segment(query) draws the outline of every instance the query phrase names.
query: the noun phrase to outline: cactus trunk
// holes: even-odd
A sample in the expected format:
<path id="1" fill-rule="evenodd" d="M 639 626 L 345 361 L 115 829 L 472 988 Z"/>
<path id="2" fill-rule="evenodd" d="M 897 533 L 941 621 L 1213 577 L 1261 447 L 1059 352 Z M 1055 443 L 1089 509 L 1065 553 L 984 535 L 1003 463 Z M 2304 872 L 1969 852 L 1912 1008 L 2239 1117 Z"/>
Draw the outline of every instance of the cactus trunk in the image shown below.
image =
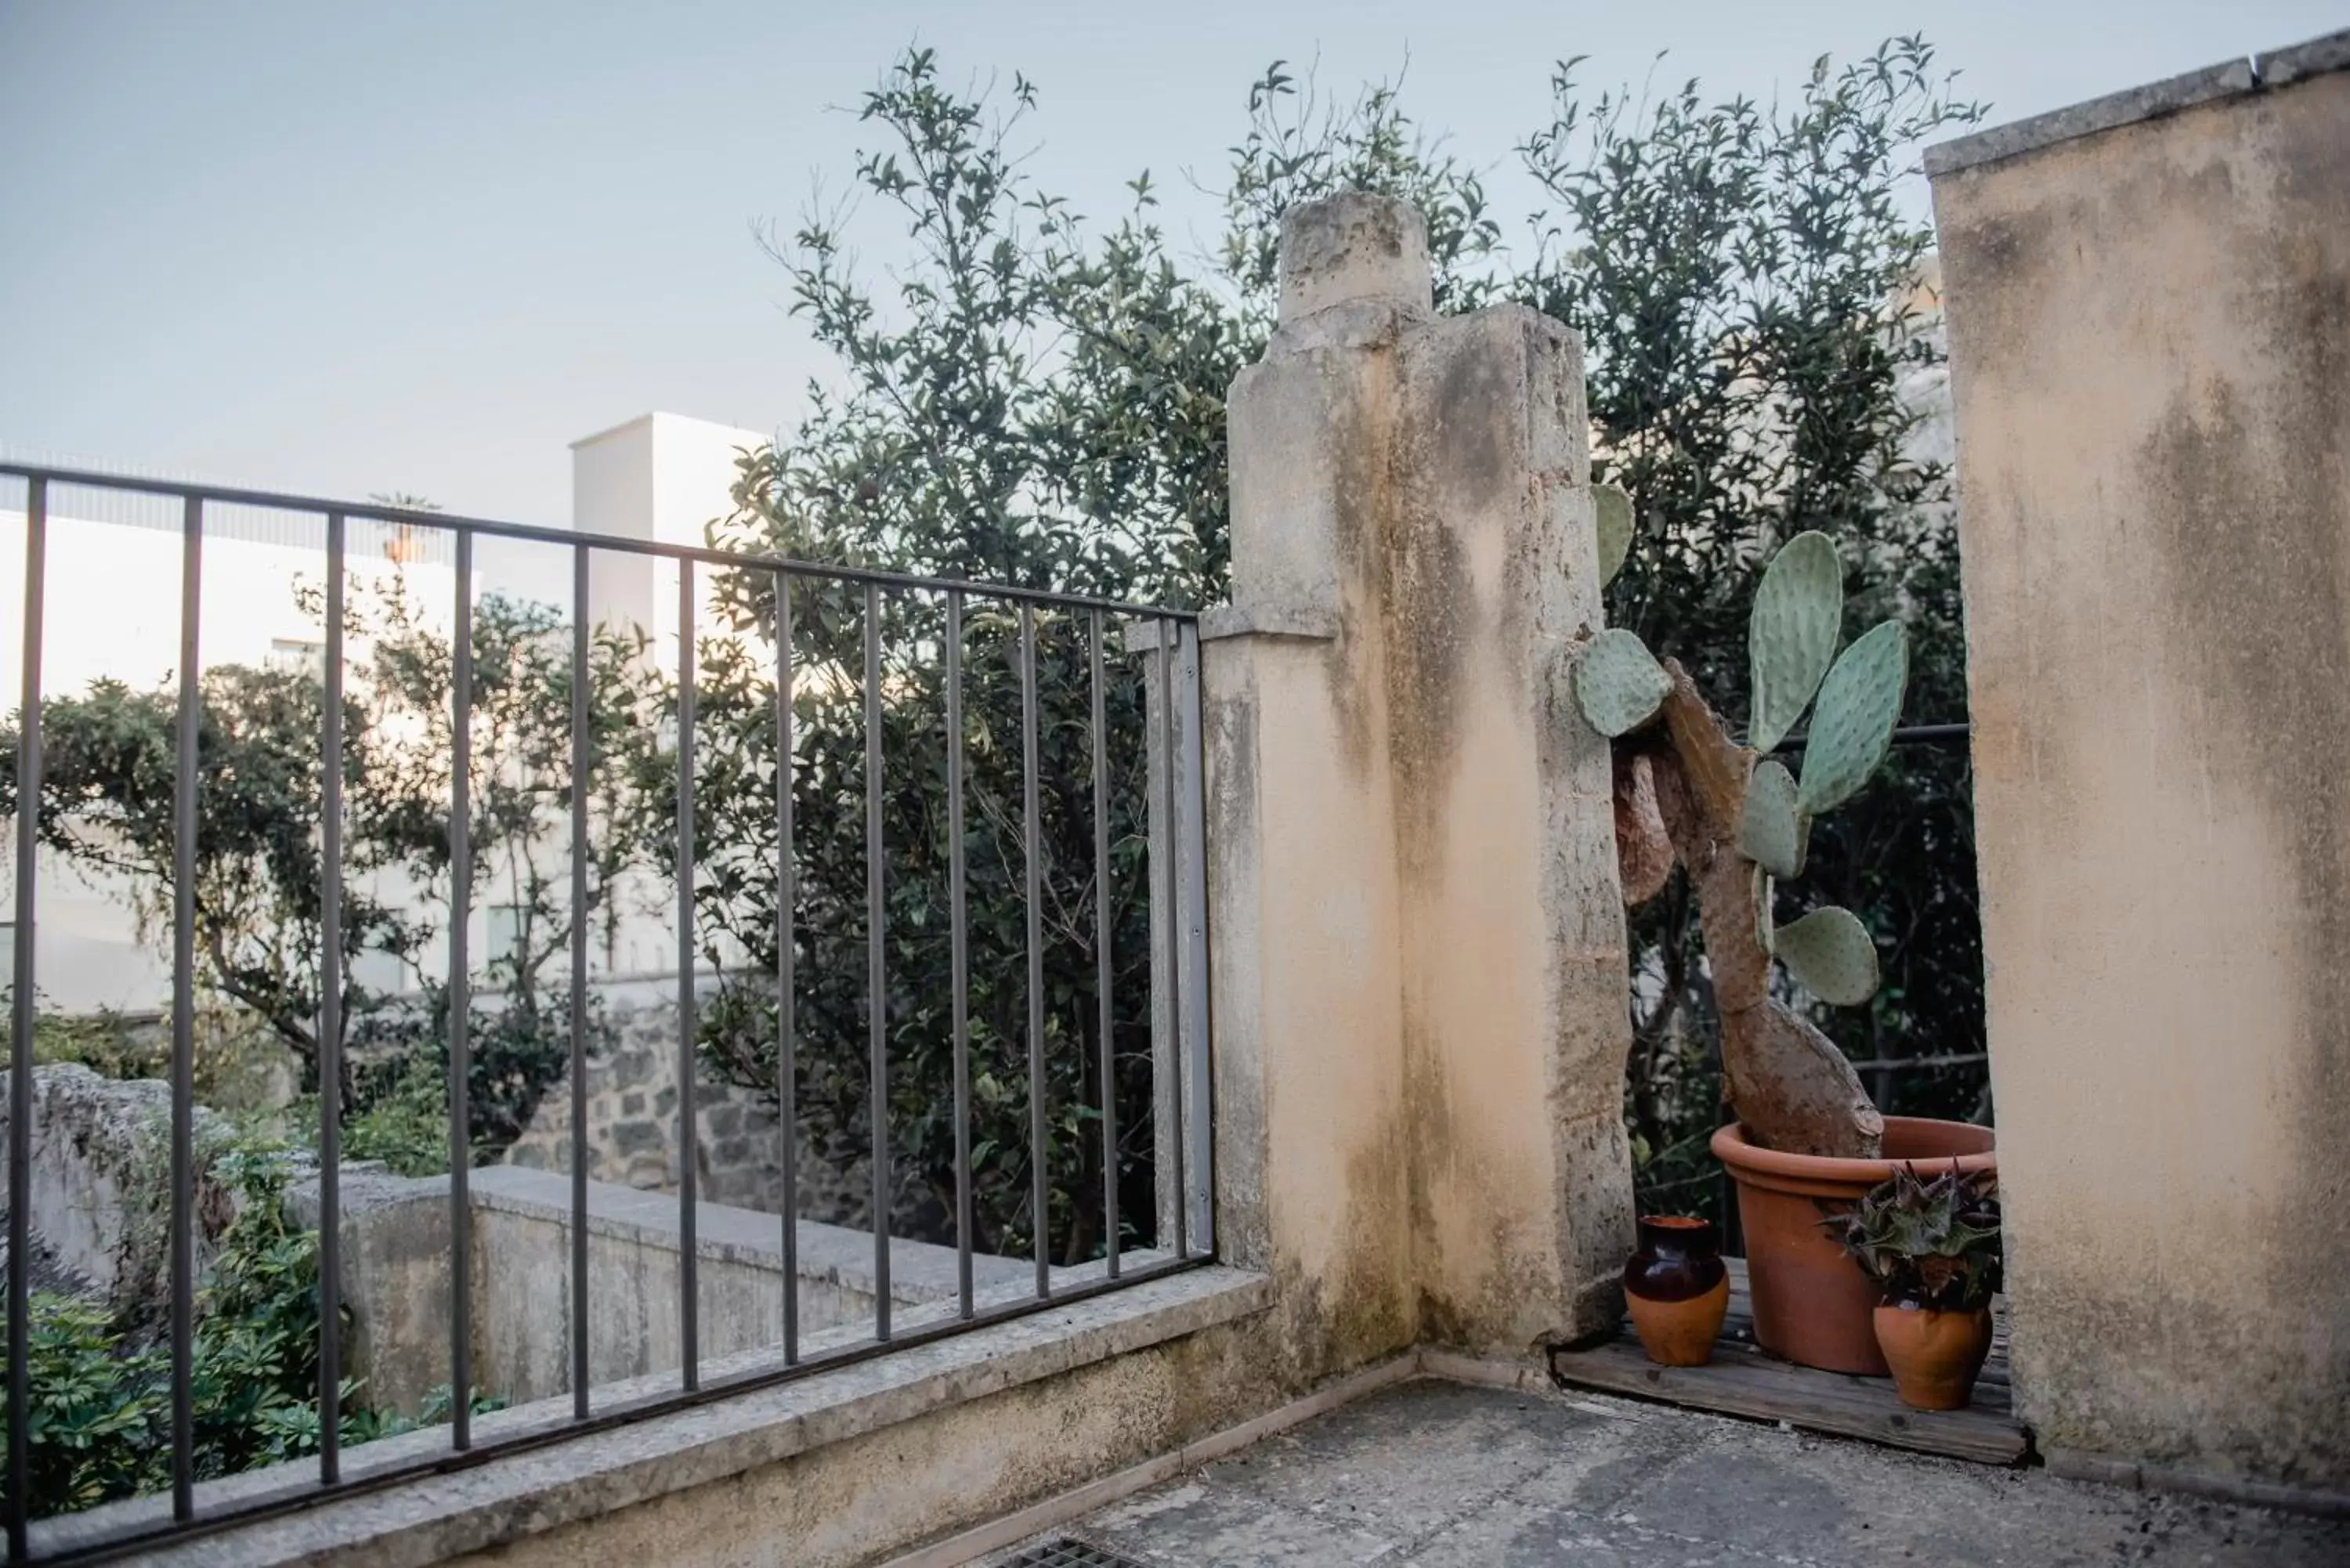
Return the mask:
<path id="1" fill-rule="evenodd" d="M 1753 754 L 1737 746 L 1676 660 L 1663 665 L 1673 684 L 1663 703 L 1664 725 L 1645 734 L 1655 795 L 1666 831 L 1698 894 L 1706 950 L 1720 1021 L 1727 1096 L 1752 1142 L 1791 1152 L 1854 1158 L 1877 1157 L 1884 1124 L 1854 1069 L 1825 1034 L 1769 994 L 1770 960 L 1759 936 L 1759 904 L 1753 864 L 1735 850 Z"/>

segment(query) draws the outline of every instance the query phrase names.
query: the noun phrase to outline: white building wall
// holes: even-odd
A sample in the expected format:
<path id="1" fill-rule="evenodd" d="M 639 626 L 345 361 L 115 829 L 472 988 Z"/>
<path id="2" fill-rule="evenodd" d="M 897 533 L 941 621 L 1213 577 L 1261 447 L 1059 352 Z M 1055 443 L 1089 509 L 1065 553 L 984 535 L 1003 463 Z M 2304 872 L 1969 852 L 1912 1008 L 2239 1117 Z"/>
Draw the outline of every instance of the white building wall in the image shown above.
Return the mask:
<path id="1" fill-rule="evenodd" d="M 731 492 L 742 451 L 766 443 L 756 431 L 655 411 L 574 442 L 574 529 L 578 532 L 696 546 L 707 545 L 709 525 L 733 511 Z M 670 560 L 599 551 L 591 565 L 590 610 L 599 624 L 634 623 L 647 631 L 664 669 L 675 669 L 678 628 L 678 565 Z M 711 598 L 706 579 L 697 594 L 699 631 L 709 632 Z"/>

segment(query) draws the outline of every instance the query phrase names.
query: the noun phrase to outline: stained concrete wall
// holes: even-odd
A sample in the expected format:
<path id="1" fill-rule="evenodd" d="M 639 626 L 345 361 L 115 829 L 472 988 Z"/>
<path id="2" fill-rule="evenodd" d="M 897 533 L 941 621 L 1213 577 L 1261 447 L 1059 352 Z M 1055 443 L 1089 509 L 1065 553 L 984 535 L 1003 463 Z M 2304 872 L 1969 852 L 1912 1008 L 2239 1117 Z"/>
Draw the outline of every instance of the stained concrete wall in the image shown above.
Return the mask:
<path id="1" fill-rule="evenodd" d="M 1956 143 L 1929 154 L 1946 285 L 1957 424 L 1990 1038 L 2008 1224 L 2015 1391 L 2042 1444 L 2312 1487 L 2350 1485 L 2350 34 L 2260 59 L 2261 88 L 2244 62 Z"/>
<path id="2" fill-rule="evenodd" d="M 1628 1163 L 1619 1120 L 1627 986 L 1605 743 L 1572 717 L 1567 680 L 1576 649 L 1600 624 L 1579 346 L 1566 328 L 1521 306 L 1435 317 L 1419 215 L 1398 202 L 1348 194 L 1292 212 L 1284 225 L 1282 322 L 1262 362 L 1242 374 L 1231 394 L 1233 606 L 1202 619 L 1221 1241 L 1227 1259 L 1273 1272 L 1296 1350 L 1312 1371 L 1337 1370 L 1420 1340 L 1513 1357 L 1611 1323 L 1631 1223 Z"/>

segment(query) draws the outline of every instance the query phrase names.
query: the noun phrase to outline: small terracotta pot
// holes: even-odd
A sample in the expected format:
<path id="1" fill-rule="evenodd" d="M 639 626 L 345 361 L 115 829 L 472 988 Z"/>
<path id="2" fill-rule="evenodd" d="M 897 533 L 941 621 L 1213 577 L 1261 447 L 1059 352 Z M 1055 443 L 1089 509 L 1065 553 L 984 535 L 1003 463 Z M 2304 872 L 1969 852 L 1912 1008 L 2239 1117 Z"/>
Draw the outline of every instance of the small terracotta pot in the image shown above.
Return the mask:
<path id="1" fill-rule="evenodd" d="M 1729 1294 L 1727 1269 L 1720 1255 L 1715 1226 L 1708 1220 L 1679 1217 L 1642 1217 L 1638 1221 L 1638 1249 L 1626 1265 L 1622 1280 L 1636 1330 L 1650 1360 L 1671 1366 L 1700 1366 L 1709 1361 L 1727 1312 Z"/>
<path id="2" fill-rule="evenodd" d="M 1887 1116 L 1882 1142 L 1883 1158 L 1868 1159 L 1810 1156 L 1759 1147 L 1747 1142 L 1738 1123 L 1716 1130 L 1711 1147 L 1736 1180 L 1756 1339 L 1764 1349 L 1802 1366 L 1879 1377 L 1889 1370 L 1871 1322 L 1881 1293 L 1819 1222 L 1828 1212 L 1856 1200 L 1907 1164 L 1922 1176 L 1940 1174 L 1955 1157 L 1961 1173 L 1995 1169 L 1992 1129 L 1966 1123 Z"/>
<path id="3" fill-rule="evenodd" d="M 1898 1395 L 1905 1405 L 1922 1410 L 1955 1410 L 1967 1407 L 1992 1340 L 1992 1323 L 1988 1306 L 1969 1311 L 1939 1311 L 1912 1305 L 1884 1303 L 1873 1310 L 1874 1331 L 1891 1370 Z"/>

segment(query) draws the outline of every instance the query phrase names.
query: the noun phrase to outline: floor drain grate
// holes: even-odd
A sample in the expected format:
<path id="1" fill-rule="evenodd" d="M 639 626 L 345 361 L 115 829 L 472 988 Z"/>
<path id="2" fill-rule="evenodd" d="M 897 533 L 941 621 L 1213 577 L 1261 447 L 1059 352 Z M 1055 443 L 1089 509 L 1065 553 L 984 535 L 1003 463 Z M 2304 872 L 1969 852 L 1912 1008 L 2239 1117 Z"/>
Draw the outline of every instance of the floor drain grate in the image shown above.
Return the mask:
<path id="1" fill-rule="evenodd" d="M 1029 1548 L 1004 1564 L 1003 1568 L 1148 1568 L 1145 1563 L 1082 1542 L 1063 1538 Z"/>

